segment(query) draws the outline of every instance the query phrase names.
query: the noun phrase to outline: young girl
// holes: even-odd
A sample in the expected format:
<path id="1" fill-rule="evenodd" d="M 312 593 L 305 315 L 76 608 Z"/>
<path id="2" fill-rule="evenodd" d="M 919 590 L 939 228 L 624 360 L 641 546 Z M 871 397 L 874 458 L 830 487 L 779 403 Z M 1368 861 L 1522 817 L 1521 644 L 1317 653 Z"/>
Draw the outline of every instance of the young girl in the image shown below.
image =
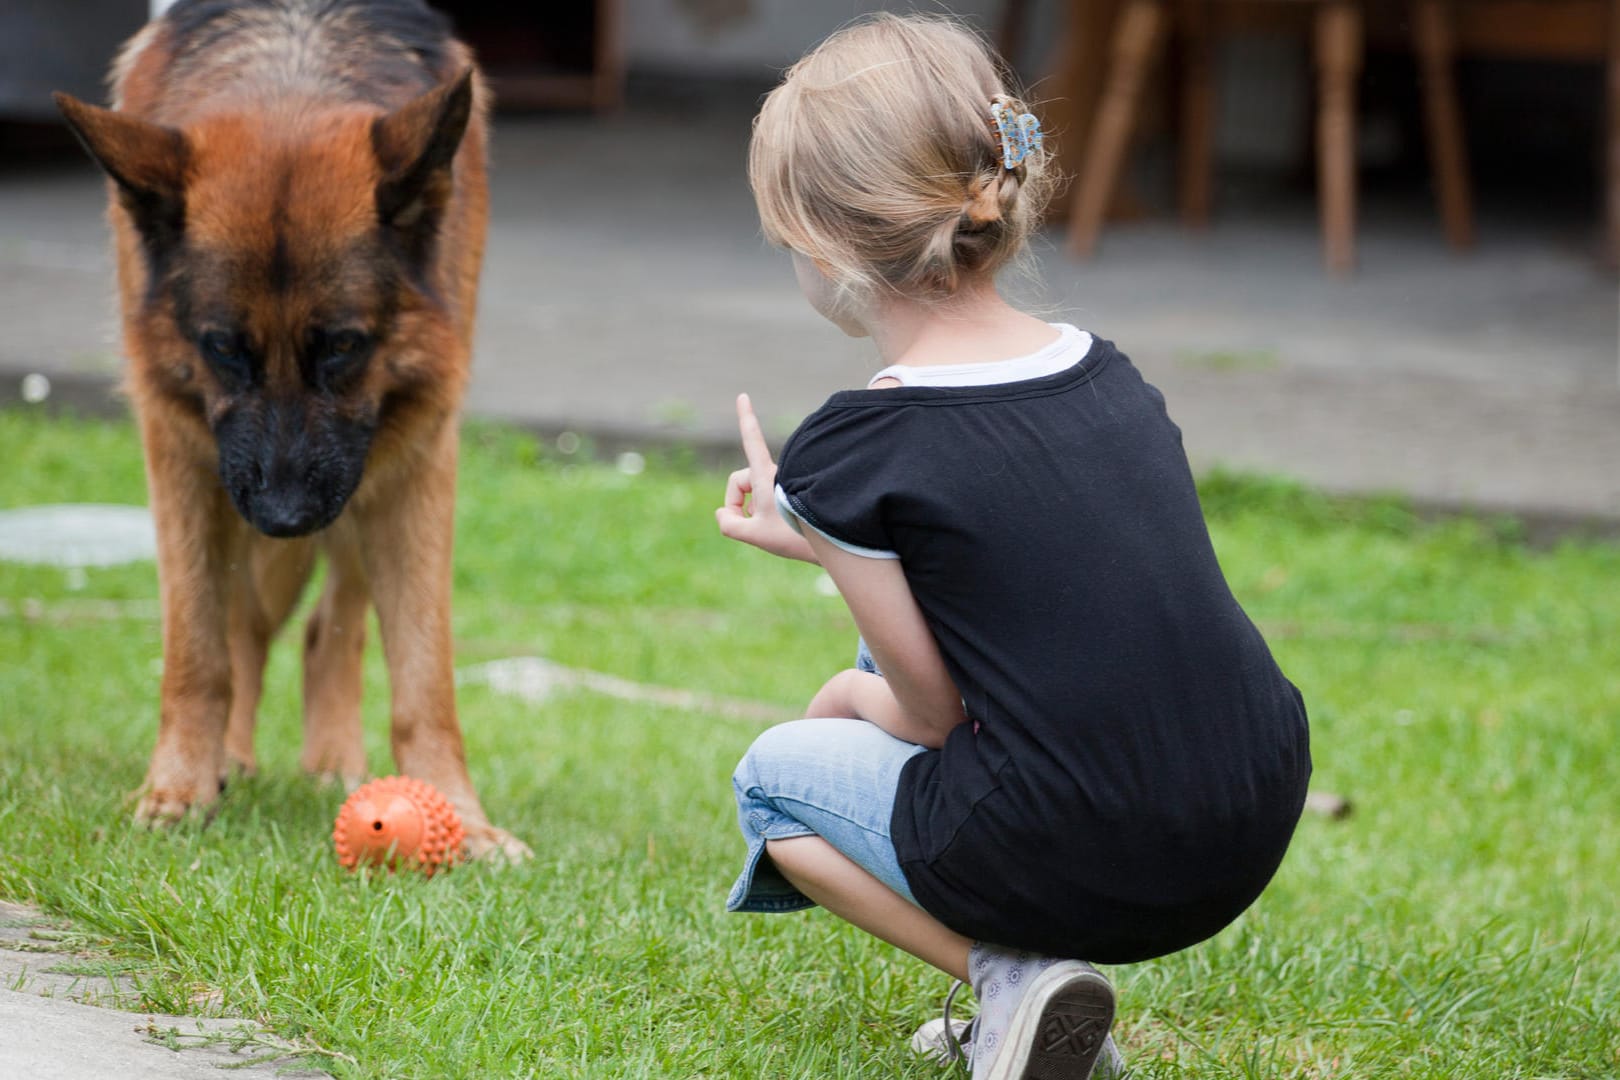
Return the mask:
<path id="1" fill-rule="evenodd" d="M 824 567 L 845 600 L 864 641 L 856 666 L 829 679 L 800 720 L 764 732 L 739 764 L 733 780 L 749 854 L 727 905 L 733 911 L 785 912 L 817 904 L 971 985 L 981 1008 L 970 1035 L 974 1078 L 1083 1078 L 1119 1063 L 1106 1037 L 1115 1008 L 1110 984 L 1082 960 L 1126 964 L 1186 948 L 1218 932 L 1257 898 L 1281 861 L 1302 807 L 1310 768 L 1304 704 L 1229 591 L 1211 547 L 1180 438 L 1158 394 L 1110 342 L 1018 312 L 998 295 L 993 278 L 1024 246 L 1047 190 L 1040 133 L 976 37 L 947 19 L 879 16 L 840 31 L 798 63 L 766 101 L 755 125 L 748 166 L 766 237 L 789 250 L 809 303 L 850 335 L 871 336 L 883 367 L 865 389 L 839 391 L 798 427 L 774 465 L 746 394 L 737 401 L 747 467 L 733 474 L 717 517 L 724 536 Z M 948 1020 L 926 1039 L 960 1034 Z"/>

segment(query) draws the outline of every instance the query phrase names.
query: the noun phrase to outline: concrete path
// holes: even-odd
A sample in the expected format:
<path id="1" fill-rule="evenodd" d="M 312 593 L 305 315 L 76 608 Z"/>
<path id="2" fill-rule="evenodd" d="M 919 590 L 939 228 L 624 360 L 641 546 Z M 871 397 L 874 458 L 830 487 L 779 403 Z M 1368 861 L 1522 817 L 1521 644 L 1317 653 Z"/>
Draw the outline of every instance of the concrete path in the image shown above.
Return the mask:
<path id="1" fill-rule="evenodd" d="M 21 993 L 0 991 L 0 1074 L 28 1080 L 221 1080 L 232 1077 L 270 1078 L 327 1077 L 328 1073 L 301 1067 L 286 1070 L 263 1045 L 240 1051 L 232 1049 L 233 1036 L 249 1026 L 243 1022 L 129 1013 Z M 164 1045 L 165 1032 L 187 1045 L 177 1050 Z"/>
<path id="2" fill-rule="evenodd" d="M 0 1076 L 28 1080 L 217 1080 L 224 1077 L 273 1078 L 324 1077 L 329 1074 L 306 1066 L 284 1052 L 289 1049 L 252 1022 L 234 1019 L 183 1017 L 124 1010 L 139 1000 L 131 980 L 106 964 L 72 952 L 64 928 L 26 906 L 0 901 L 0 994 Z"/>
<path id="3" fill-rule="evenodd" d="M 1197 466 L 1221 464 L 1290 475 L 1338 492 L 1403 492 L 1424 503 L 1511 511 L 1542 519 L 1620 521 L 1620 295 L 1592 254 L 1594 214 L 1577 207 L 1481 216 L 1479 248 L 1463 257 L 1446 250 L 1430 206 L 1369 196 L 1360 218 L 1361 273 L 1347 282 L 1324 278 L 1309 198 L 1231 181 L 1222 189 L 1216 227 L 1197 237 L 1166 221 L 1110 228 L 1095 262 L 1079 265 L 1058 252 L 1056 235 L 1037 245 L 1034 282 L 1013 288 L 1043 312 L 1113 338 L 1164 391 Z M 813 314 L 798 295 L 786 257 L 761 244 L 742 167 L 751 98 L 667 95 L 605 121 L 560 117 L 502 121 L 496 132 L 491 227 L 470 411 L 556 433 L 573 430 L 628 444 L 680 441 L 732 453 L 732 397 L 750 390 L 768 429 L 779 438 L 833 389 L 860 384 L 873 366 L 868 344 L 847 339 Z M 0 403 L 20 396 L 22 375 L 43 372 L 60 392 L 102 402 L 118 371 L 101 179 L 88 164 L 70 157 L 0 168 Z"/>

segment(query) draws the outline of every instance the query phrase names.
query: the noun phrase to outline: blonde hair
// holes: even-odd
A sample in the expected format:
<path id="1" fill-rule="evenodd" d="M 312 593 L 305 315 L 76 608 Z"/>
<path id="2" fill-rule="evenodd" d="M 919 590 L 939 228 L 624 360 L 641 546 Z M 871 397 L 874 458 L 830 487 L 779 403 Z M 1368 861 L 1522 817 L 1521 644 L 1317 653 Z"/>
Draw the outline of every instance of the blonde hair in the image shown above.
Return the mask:
<path id="1" fill-rule="evenodd" d="M 1051 185 L 1044 151 L 1034 148 L 1015 169 L 1003 168 L 1001 142 L 990 115 L 996 101 L 1018 113 L 1026 111 L 992 53 L 973 32 L 954 20 L 939 16 L 878 14 L 839 30 L 793 66 L 766 99 L 754 125 L 749 154 L 749 175 L 766 239 L 813 259 L 844 299 L 864 299 L 886 288 L 911 299 L 937 300 L 952 296 L 965 282 L 995 273 L 1018 255 L 1038 221 Z"/>

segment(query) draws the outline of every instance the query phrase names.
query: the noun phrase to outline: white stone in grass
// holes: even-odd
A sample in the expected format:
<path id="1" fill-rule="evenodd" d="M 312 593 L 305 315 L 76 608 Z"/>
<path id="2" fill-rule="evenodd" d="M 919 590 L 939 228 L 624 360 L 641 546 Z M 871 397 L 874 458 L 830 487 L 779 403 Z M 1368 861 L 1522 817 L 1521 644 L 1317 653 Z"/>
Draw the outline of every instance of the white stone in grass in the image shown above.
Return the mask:
<path id="1" fill-rule="evenodd" d="M 618 455 L 616 466 L 620 473 L 633 476 L 643 472 L 646 465 L 644 455 L 634 451 L 626 451 Z"/>
<path id="2" fill-rule="evenodd" d="M 461 670 L 456 677 L 460 684 L 483 684 L 496 692 L 516 697 L 530 703 L 542 703 L 555 692 L 581 690 L 621 700 L 708 714 L 774 722 L 788 718 L 778 706 L 702 693 L 681 688 L 645 684 L 600 672 L 566 667 L 536 656 L 520 656 L 478 664 Z"/>
<path id="3" fill-rule="evenodd" d="M 514 697 L 532 704 L 542 703 L 567 682 L 563 672 L 554 664 L 536 657 L 518 657 L 509 659 L 488 662 L 462 672 L 460 681 L 482 683 L 498 693 Z"/>
<path id="4" fill-rule="evenodd" d="M 29 373 L 22 378 L 20 385 L 20 394 L 23 401 L 29 404 L 37 404 L 47 399 L 51 391 L 51 384 L 48 377 L 40 373 Z"/>
<path id="5" fill-rule="evenodd" d="M 74 567 L 101 567 L 154 559 L 155 555 L 155 531 L 149 511 L 145 507 L 95 504 L 65 504 L 30 507 L 0 511 L 0 561 Z"/>

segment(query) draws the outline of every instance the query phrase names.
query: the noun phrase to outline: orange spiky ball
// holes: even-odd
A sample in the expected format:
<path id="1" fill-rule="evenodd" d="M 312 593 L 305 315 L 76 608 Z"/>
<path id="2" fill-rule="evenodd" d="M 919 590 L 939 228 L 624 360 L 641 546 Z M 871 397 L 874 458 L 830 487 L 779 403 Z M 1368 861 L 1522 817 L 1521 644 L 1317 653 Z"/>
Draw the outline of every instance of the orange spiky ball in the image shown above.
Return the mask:
<path id="1" fill-rule="evenodd" d="M 464 832 L 456 809 L 432 786 L 419 778 L 391 776 L 369 782 L 354 791 L 339 810 L 332 836 L 340 863 L 351 871 L 362 864 L 418 870 L 429 876 L 456 863 L 464 857 Z"/>

